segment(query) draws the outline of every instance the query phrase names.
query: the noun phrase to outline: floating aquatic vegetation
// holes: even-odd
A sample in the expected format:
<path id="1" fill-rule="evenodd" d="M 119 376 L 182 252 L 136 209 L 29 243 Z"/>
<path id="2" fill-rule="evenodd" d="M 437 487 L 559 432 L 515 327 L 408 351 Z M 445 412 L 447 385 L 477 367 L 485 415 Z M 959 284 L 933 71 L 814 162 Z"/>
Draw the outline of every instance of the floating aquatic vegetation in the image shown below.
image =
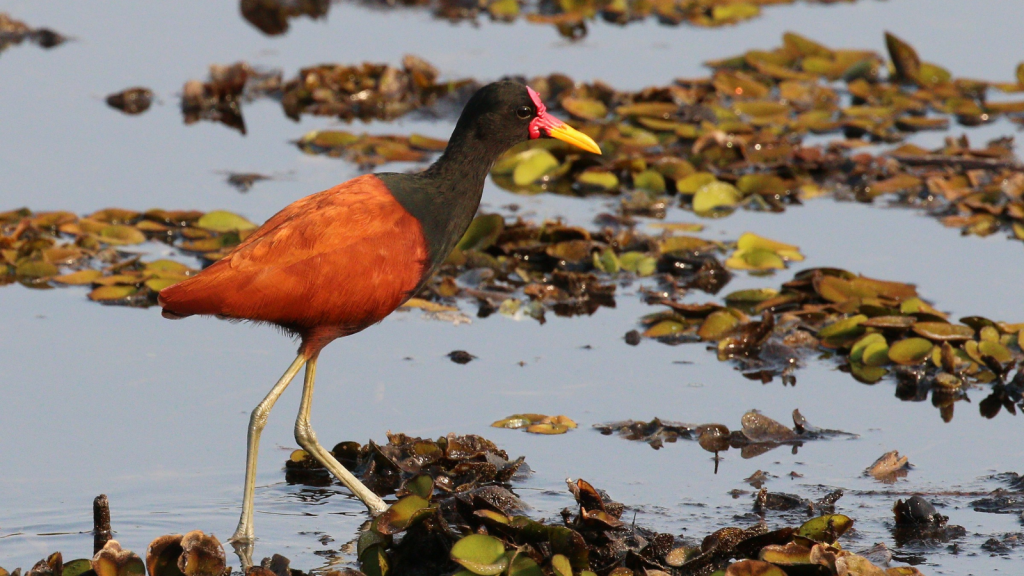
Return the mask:
<path id="1" fill-rule="evenodd" d="M 593 425 L 595 429 L 606 435 L 616 434 L 628 440 L 647 442 L 654 449 L 661 449 L 666 442 L 673 443 L 680 439 L 696 440 L 704 450 L 715 453 L 727 451 L 731 448 L 740 450 L 742 458 L 746 459 L 758 456 L 782 445 L 789 445 L 796 449 L 803 445 L 804 441 L 830 438 L 838 436 L 856 437 L 856 435 L 837 430 L 822 429 L 810 425 L 797 409 L 793 411 L 794 428 L 790 428 L 752 409 L 741 418 L 740 429 L 731 431 L 724 425 L 716 423 L 700 424 L 689 424 L 667 421 L 656 418 L 648 422 L 630 420 Z"/>
<path id="2" fill-rule="evenodd" d="M 0 12 L 0 52 L 13 45 L 19 44 L 27 40 L 47 49 L 57 46 L 67 41 L 66 37 L 48 28 L 32 28 L 23 22 L 15 19 L 6 13 Z"/>
<path id="3" fill-rule="evenodd" d="M 133 87 L 119 92 L 108 95 L 105 100 L 108 105 L 129 115 L 138 115 L 148 110 L 152 103 L 154 95 L 150 89 L 142 87 Z"/>
<path id="4" fill-rule="evenodd" d="M 281 84 L 281 73 L 277 71 L 263 72 L 255 69 L 245 62 L 239 62 L 228 66 L 220 65 L 211 65 L 209 69 L 209 78 L 206 82 L 191 80 L 185 83 L 181 96 L 181 107 L 186 126 L 204 119 L 219 122 L 244 134 L 246 130 L 241 108 L 243 101 L 279 91 Z"/>
<path id="5" fill-rule="evenodd" d="M 945 421 L 951 420 L 956 402 L 967 398 L 966 388 L 991 384 L 993 393 L 980 404 L 981 415 L 992 417 L 1005 407 L 1011 414 L 1024 407 L 1021 394 L 1024 389 L 1024 352 L 1021 347 L 1024 323 L 1000 322 L 977 316 L 961 317 L 959 325 L 919 297 L 914 285 L 868 278 L 835 268 L 814 268 L 801 271 L 778 289 L 745 290 L 724 296 L 725 306 L 712 303 L 701 305 L 679 304 L 667 298 L 650 302 L 669 306 L 667 311 L 653 313 L 640 320 L 646 337 L 673 343 L 701 341 L 715 342 L 719 359 L 734 361 L 746 376 L 766 382 L 776 376 L 791 378 L 803 351 L 821 350 L 843 361 L 840 368 L 861 382 L 872 385 L 891 373 L 897 380 L 896 397 L 917 402 L 930 396 Z"/>
<path id="6" fill-rule="evenodd" d="M 676 0 L 649 3 L 614 1 L 581 0 L 552 2 L 511 0 L 489 0 L 478 3 L 457 2 L 450 0 L 401 0 L 397 2 L 382 0 L 359 0 L 359 3 L 377 8 L 418 7 L 430 10 L 434 17 L 454 22 L 488 19 L 497 22 L 511 22 L 521 18 L 531 23 L 554 26 L 561 37 L 577 41 L 587 35 L 588 25 L 599 19 L 607 23 L 624 26 L 630 23 L 652 19 L 663 25 L 674 26 L 685 24 L 701 27 L 718 27 L 738 24 L 760 16 L 763 9 L 779 4 L 793 3 L 797 0 L 703 0 L 699 2 Z M 808 3 L 831 4 L 836 0 L 804 0 Z"/>
<path id="7" fill-rule="evenodd" d="M 474 81 L 466 79 L 438 82 L 439 73 L 435 67 L 416 56 L 405 55 L 400 69 L 386 64 L 365 63 L 357 66 L 328 64 L 302 69 L 295 78 L 287 81 L 281 87 L 280 100 L 286 115 L 296 120 L 303 114 L 337 117 L 346 120 L 393 119 L 419 108 L 435 104 L 440 97 L 472 94 L 478 86 Z"/>
<path id="8" fill-rule="evenodd" d="M 487 439 L 474 435 L 449 435 L 433 440 L 411 437 L 404 434 L 389 434 L 387 444 L 345 442 L 339 443 L 332 450 L 332 454 L 348 469 L 358 476 L 371 489 L 381 495 L 415 493 L 426 499 L 435 491 L 442 494 L 470 494 L 480 490 L 506 486 L 515 476 L 529 473 L 523 457 L 510 461 L 508 454 Z M 329 484 L 331 479 L 326 469 L 303 450 L 294 450 L 285 464 L 286 476 L 289 482 L 320 486 Z"/>
<path id="9" fill-rule="evenodd" d="M 448 97 L 454 101 L 466 98 L 479 86 L 469 79 L 438 82 L 439 72 L 430 64 L 415 56 L 406 55 L 400 69 L 387 64 L 365 63 L 358 65 L 324 64 L 300 70 L 296 77 L 285 81 L 280 71 L 261 71 L 244 62 L 239 62 L 229 66 L 211 65 L 207 82 L 189 80 L 183 87 L 181 105 L 186 125 L 202 120 L 218 121 L 245 134 L 246 130 L 241 105 L 256 98 L 267 97 L 280 101 L 286 116 L 297 121 L 302 114 L 336 117 L 345 120 L 391 120 L 414 110 L 437 104 L 441 98 Z M 320 138 L 321 146 L 315 142 L 299 142 L 325 151 L 346 144 L 328 132 Z M 431 150 L 438 148 L 436 143 L 419 136 L 419 143 Z"/>
<path id="10" fill-rule="evenodd" d="M 540 434 L 563 434 L 577 427 L 577 423 L 565 415 L 549 416 L 541 414 L 526 413 L 522 414 L 515 414 L 492 423 L 491 427 L 514 429 L 524 429 L 527 433 Z"/>
<path id="11" fill-rule="evenodd" d="M 408 136 L 355 134 L 349 132 L 336 130 L 321 130 L 308 133 L 294 143 L 304 152 L 311 154 L 323 154 L 335 157 L 342 157 L 360 166 L 361 169 L 370 170 L 387 162 L 422 162 L 445 149 L 448 141 L 435 139 L 417 134 Z"/>

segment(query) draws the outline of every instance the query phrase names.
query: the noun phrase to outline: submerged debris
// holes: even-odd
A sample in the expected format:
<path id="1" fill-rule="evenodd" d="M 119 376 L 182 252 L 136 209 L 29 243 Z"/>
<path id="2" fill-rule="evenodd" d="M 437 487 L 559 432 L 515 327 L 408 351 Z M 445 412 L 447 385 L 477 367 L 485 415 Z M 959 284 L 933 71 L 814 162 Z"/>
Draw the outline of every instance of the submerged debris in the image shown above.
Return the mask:
<path id="1" fill-rule="evenodd" d="M 255 183 L 267 180 L 273 180 L 274 176 L 250 172 L 241 173 L 235 172 L 227 172 L 227 183 L 244 193 L 249 191 Z"/>
<path id="2" fill-rule="evenodd" d="M 43 48 L 49 49 L 68 41 L 66 37 L 48 28 L 32 28 L 23 22 L 13 18 L 6 13 L 0 12 L 0 52 L 13 45 L 19 44 L 26 40 L 34 43 Z"/>
<path id="3" fill-rule="evenodd" d="M 240 0 L 240 12 L 247 21 L 265 34 L 273 36 L 286 33 L 289 28 L 289 20 L 301 16 L 307 16 L 315 20 L 326 17 L 331 4 L 330 0 Z"/>
<path id="4" fill-rule="evenodd" d="M 881 456 L 869 467 L 865 470 L 865 474 L 874 477 L 875 479 L 888 484 L 894 483 L 900 478 L 906 477 L 911 466 L 907 456 L 900 456 L 898 451 L 894 450 L 886 453 Z"/>
<path id="5" fill-rule="evenodd" d="M 129 115 L 138 115 L 148 110 L 152 103 L 154 94 L 150 89 L 142 87 L 133 87 L 120 92 L 108 95 L 105 100 L 108 105 L 119 110 Z"/>

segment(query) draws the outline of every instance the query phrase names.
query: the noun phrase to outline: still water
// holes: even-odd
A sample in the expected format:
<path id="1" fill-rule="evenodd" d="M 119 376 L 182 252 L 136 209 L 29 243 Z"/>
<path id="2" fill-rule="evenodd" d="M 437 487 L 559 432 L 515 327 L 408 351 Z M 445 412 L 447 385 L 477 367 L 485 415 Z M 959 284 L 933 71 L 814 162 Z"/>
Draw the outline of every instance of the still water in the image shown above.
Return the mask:
<path id="1" fill-rule="evenodd" d="M 451 432 L 484 434 L 514 456 L 525 455 L 535 474 L 517 489 L 540 518 L 571 504 L 563 479 L 583 477 L 637 511 L 637 523 L 698 538 L 751 510 L 752 494 L 730 497 L 729 490 L 754 490 L 742 480 L 759 469 L 774 475 L 767 488 L 815 499 L 840 486 L 848 491 L 836 509 L 857 519 L 857 531 L 847 545 L 855 550 L 891 540 L 892 501 L 915 491 L 990 490 L 1000 486 L 986 476 L 1021 469 L 1024 451 L 1018 416 L 984 420 L 977 413 L 978 390 L 947 425 L 929 403 L 901 403 L 890 380 L 868 387 L 837 371 L 833 362 L 808 358 L 795 387 L 750 382 L 699 346 L 625 345 L 621 338 L 650 307 L 642 304 L 633 286 L 618 289 L 617 306 L 584 318 L 548 318 L 546 325 L 496 316 L 457 326 L 424 319 L 418 312 L 398 312 L 380 325 L 330 346 L 321 357 L 313 423 L 322 442 L 384 440 L 386 430 L 435 437 Z M 358 174 L 352 166 L 336 159 L 305 156 L 288 143 L 307 131 L 335 125 L 330 119 L 305 117 L 298 125 L 285 118 L 276 102 L 260 101 L 245 107 L 247 137 L 212 123 L 182 126 L 177 93 L 186 79 L 205 77 L 207 65 L 241 60 L 293 74 L 299 67 L 322 62 L 397 61 L 412 52 L 439 66 L 445 78 L 540 74 L 557 71 L 629 90 L 705 73 L 701 61 L 777 44 L 788 29 L 838 47 L 884 49 L 882 31 L 891 30 L 958 76 L 1008 81 L 1023 55 L 1017 28 L 1024 19 L 1024 3 L 874 0 L 831 6 L 801 4 L 772 8 L 751 23 L 715 30 L 636 23 L 623 28 L 597 23 L 583 42 L 567 43 L 547 27 L 525 24 L 448 24 L 418 10 L 383 11 L 336 3 L 325 21 L 295 20 L 288 35 L 268 39 L 239 17 L 235 3 L 33 2 L 0 0 L 0 10 L 34 26 L 48 26 L 76 39 L 51 51 L 24 44 L 0 53 L 0 210 L 23 206 L 87 213 L 105 207 L 231 209 L 259 222 L 290 201 Z M 56 549 L 68 560 L 91 553 L 91 501 L 99 492 L 110 495 L 116 539 L 140 554 L 156 535 L 198 529 L 226 538 L 238 519 L 248 413 L 293 358 L 295 344 L 273 330 L 210 320 L 163 321 L 158 311 L 105 307 L 88 302 L 82 289 L 30 290 L 14 284 L 0 291 L 0 566 L 25 568 Z M 941 310 L 1021 321 L 1022 245 L 1002 237 L 966 238 L 915 212 L 820 199 L 782 214 L 743 213 L 708 223 L 706 238 L 734 238 L 747 230 L 802 247 L 808 266 L 837 266 L 879 278 L 913 282 Z M 289 390 L 275 409 L 264 437 L 258 478 L 256 558 L 281 552 L 302 570 L 325 566 L 364 520 L 362 505 L 341 493 L 329 495 L 283 482 L 282 463 L 294 445 L 291 433 L 299 393 Z M 784 447 L 747 461 L 728 451 L 716 474 L 710 455 L 689 441 L 656 450 L 588 429 L 597 422 L 654 418 L 735 426 L 751 407 L 783 422 L 796 407 L 815 425 L 858 433 L 859 438 L 808 442 L 795 453 Z M 924 550 L 926 574 L 1013 573 L 1024 551 L 991 557 L 979 545 L 990 537 L 1021 530 L 1020 519 L 972 511 L 969 498 L 939 497 L 940 512 L 968 530 L 957 554 L 942 546 Z M 607 200 L 513 195 L 489 184 L 484 193 L 485 210 L 516 202 L 535 219 L 559 216 L 582 226 L 607 207 Z M 565 436 L 541 437 L 487 427 L 490 422 L 515 412 L 566 413 L 582 426 Z M 136 84 L 151 87 L 162 101 L 140 117 L 126 117 L 103 104 L 104 95 Z M 915 469 L 895 486 L 884 487 L 861 473 L 876 457 L 893 448 L 910 457 Z M 419 133 L 447 138 L 450 121 L 402 120 L 349 127 L 375 133 Z M 280 174 L 243 195 L 224 183 L 224 170 Z M 977 142 L 1017 131 L 1006 122 L 966 131 Z M 776 285 L 792 271 L 765 280 L 738 275 L 728 290 Z M 479 357 L 465 366 L 452 363 L 444 355 L 460 348 Z M 694 215 L 673 208 L 667 221 L 693 221 Z M 937 146 L 943 134 L 917 137 L 922 146 Z M 769 524 L 798 523 L 798 519 L 769 514 Z"/>

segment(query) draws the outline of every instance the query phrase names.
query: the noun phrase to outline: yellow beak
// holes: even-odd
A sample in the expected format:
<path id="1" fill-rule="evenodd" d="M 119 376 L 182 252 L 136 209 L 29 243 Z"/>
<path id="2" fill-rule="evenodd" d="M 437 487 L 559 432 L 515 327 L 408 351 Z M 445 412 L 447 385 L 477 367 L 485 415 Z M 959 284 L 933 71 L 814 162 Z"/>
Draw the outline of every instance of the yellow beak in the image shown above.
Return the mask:
<path id="1" fill-rule="evenodd" d="M 599 155 L 603 153 L 596 142 L 588 136 L 564 123 L 560 123 L 557 127 L 546 128 L 549 136 L 571 144 L 585 150 Z"/>

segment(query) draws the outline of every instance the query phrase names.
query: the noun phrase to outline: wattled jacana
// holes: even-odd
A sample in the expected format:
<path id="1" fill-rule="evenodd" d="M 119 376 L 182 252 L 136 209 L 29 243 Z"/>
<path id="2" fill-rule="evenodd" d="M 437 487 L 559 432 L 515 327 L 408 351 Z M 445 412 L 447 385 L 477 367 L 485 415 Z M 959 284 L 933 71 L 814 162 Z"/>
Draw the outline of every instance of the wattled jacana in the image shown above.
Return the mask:
<path id="1" fill-rule="evenodd" d="M 259 439 L 270 409 L 304 364 L 305 382 L 294 432 L 297 443 L 342 482 L 376 515 L 386 508 L 385 503 L 342 466 L 317 440 L 309 421 L 318 353 L 334 339 L 356 333 L 382 320 L 426 284 L 467 229 L 478 208 L 485 179 L 497 157 L 517 143 L 548 135 L 600 155 L 596 142 L 548 114 L 536 91 L 516 82 L 504 81 L 483 86 L 466 104 L 444 153 L 429 169 L 417 174 L 382 173 L 361 176 L 294 202 L 276 214 L 223 258 L 194 277 L 160 291 L 159 301 L 165 317 L 176 318 L 199 314 L 276 324 L 301 338 L 298 356 L 251 415 L 248 432 L 246 473 L 241 517 L 231 542 L 250 546 L 253 539 L 253 498 Z"/>

